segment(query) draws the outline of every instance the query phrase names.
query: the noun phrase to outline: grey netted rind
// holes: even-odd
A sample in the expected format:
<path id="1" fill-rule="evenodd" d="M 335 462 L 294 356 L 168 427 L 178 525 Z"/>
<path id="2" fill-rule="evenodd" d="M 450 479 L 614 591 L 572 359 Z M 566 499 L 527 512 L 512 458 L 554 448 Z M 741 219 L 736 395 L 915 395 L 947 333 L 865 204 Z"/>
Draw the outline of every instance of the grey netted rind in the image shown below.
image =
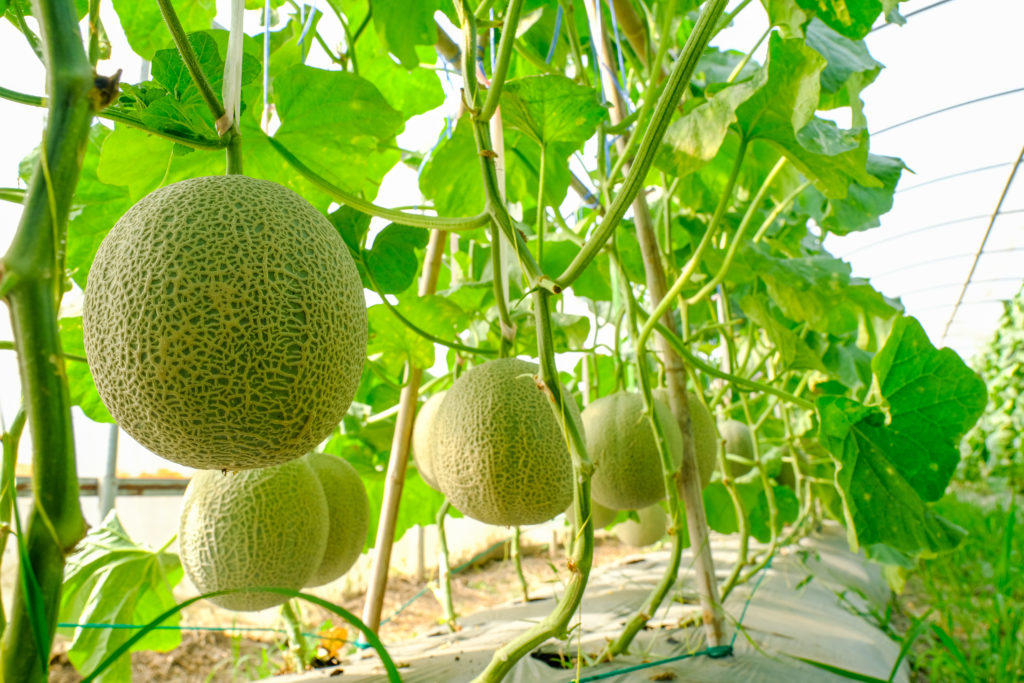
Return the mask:
<path id="1" fill-rule="evenodd" d="M 434 474 L 432 446 L 429 437 L 430 429 L 442 401 L 447 391 L 442 391 L 432 395 L 422 406 L 416 416 L 412 437 L 412 453 L 417 470 L 426 484 L 434 490 L 439 490 Z"/>
<path id="2" fill-rule="evenodd" d="M 456 381 L 443 399 L 433 423 L 432 437 L 434 475 L 441 490 L 453 505 L 465 515 L 486 523 L 509 526 L 542 523 L 564 511 L 572 500 L 573 469 L 565 438 L 547 392 L 536 380 L 537 365 L 516 359 L 501 359 L 487 362 L 470 370 Z M 575 405 L 570 402 L 573 419 L 579 426 L 579 417 Z"/>
<path id="3" fill-rule="evenodd" d="M 713 473 L 717 467 L 717 454 L 719 446 L 719 437 L 714 418 L 697 395 L 692 392 L 687 392 L 690 415 L 701 488 L 707 487 Z M 654 398 L 669 406 L 669 399 L 667 389 L 661 388 L 651 392 Z"/>
<path id="4" fill-rule="evenodd" d="M 324 439 L 344 416 L 357 388 L 366 354 L 367 320 L 361 280 L 343 240 L 325 217 L 293 191 L 271 182 L 235 175 L 189 179 L 157 190 L 141 200 L 122 217 L 102 242 L 89 273 L 83 312 L 85 350 L 100 396 L 121 427 L 146 448 L 174 462 L 201 469 L 241 469 L 270 466 L 304 455 Z"/>
<path id="5" fill-rule="evenodd" d="M 328 525 L 328 506 L 322 486 L 304 458 L 273 467 L 225 473 L 211 470 L 197 472 L 188 485 L 183 502 L 179 532 L 180 560 L 189 578 L 201 593 L 225 589 L 253 587 L 273 587 L 301 590 L 321 562 L 327 541 Z M 261 610 L 285 602 L 288 596 L 267 592 L 243 592 L 211 598 L 212 602 L 224 608 L 239 611 Z"/>
<path id="6" fill-rule="evenodd" d="M 654 543 L 664 537 L 667 530 L 667 515 L 658 503 L 636 511 L 640 522 L 629 519 L 613 527 L 612 531 L 619 540 L 625 544 L 635 547 L 643 547 Z"/>
<path id="7" fill-rule="evenodd" d="M 305 458 L 317 476 L 325 494 L 328 516 L 327 544 L 321 562 L 305 585 L 311 587 L 326 584 L 342 576 L 355 564 L 362 552 L 369 527 L 369 503 L 364 484 L 355 469 L 344 458 L 322 453 L 313 453 Z"/>
<path id="8" fill-rule="evenodd" d="M 662 463 L 651 422 L 645 414 L 642 397 L 635 393 L 618 392 L 598 399 L 585 408 L 582 415 L 589 456 L 594 464 L 594 472 L 591 481 L 591 495 L 596 503 L 618 510 L 634 510 L 649 506 L 664 498 L 666 491 Z M 665 432 L 668 450 L 677 468 L 681 459 L 682 449 L 682 436 L 669 408 L 656 399 L 653 404 Z"/>

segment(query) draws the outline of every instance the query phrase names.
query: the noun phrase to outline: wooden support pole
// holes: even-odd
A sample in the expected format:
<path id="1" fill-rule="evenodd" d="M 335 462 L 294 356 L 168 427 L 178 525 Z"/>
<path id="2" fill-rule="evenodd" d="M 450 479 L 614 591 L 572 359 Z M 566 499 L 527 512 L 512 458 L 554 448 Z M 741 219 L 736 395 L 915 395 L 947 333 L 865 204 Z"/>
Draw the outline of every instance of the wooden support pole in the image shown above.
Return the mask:
<path id="1" fill-rule="evenodd" d="M 378 632 L 389 570 L 399 505 L 405 478 L 411 434 L 423 369 L 407 364 L 406 382 L 400 394 L 399 407 L 386 476 L 383 500 L 374 547 L 371 577 L 364 604 L 362 620 L 373 632 Z M 436 290 L 442 255 L 447 238 L 447 232 L 432 230 L 418 290 L 420 296 L 433 294 Z"/>

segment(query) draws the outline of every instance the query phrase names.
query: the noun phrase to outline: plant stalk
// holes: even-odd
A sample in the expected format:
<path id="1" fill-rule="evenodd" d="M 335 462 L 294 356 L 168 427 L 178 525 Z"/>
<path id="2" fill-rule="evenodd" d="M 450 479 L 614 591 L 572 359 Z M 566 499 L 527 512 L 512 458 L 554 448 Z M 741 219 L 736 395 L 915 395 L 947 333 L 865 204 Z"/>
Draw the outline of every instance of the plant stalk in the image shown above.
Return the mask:
<path id="1" fill-rule="evenodd" d="M 524 573 L 522 565 L 521 538 L 521 530 L 519 526 L 515 526 L 513 531 L 513 535 L 511 541 L 511 554 L 520 586 L 523 602 L 527 604 L 530 600 L 529 593 L 529 586 Z"/>
<path id="2" fill-rule="evenodd" d="M 69 0 L 41 0 L 33 5 L 44 49 L 49 107 L 41 154 L 28 185 L 22 216 L 11 246 L 0 262 L 0 291 L 8 303 L 17 350 L 24 405 L 33 446 L 33 503 L 22 543 L 26 551 L 19 569 L 19 586 L 35 585 L 36 592 L 14 591 L 9 624 L 0 643 L 0 680 L 9 682 L 45 680 L 50 649 L 58 617 L 65 559 L 86 531 L 79 501 L 69 397 L 57 321 L 58 303 L 65 275 L 59 266 L 70 206 L 80 172 L 93 114 L 94 75 L 81 41 L 75 7 Z"/>
<path id="3" fill-rule="evenodd" d="M 458 631 L 457 617 L 453 602 L 449 553 L 445 528 L 445 519 L 451 506 L 449 501 L 445 500 L 437 514 L 436 521 L 439 543 L 439 588 L 441 593 L 444 612 L 444 621 L 452 632 Z"/>

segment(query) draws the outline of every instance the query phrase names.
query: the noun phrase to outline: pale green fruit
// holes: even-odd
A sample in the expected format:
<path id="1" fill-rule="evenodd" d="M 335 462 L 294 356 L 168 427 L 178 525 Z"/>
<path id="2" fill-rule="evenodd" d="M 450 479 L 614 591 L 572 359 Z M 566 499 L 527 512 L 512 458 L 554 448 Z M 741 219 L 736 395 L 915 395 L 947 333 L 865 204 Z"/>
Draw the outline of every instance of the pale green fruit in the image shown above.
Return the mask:
<path id="1" fill-rule="evenodd" d="M 615 526 L 612 530 L 618 539 L 625 544 L 636 547 L 641 547 L 653 544 L 665 536 L 667 529 L 667 515 L 658 503 L 636 511 L 640 522 L 629 519 Z"/>
<path id="2" fill-rule="evenodd" d="M 295 192 L 275 183 L 237 175 L 192 178 L 156 190 L 136 203 L 105 236 L 91 267 L 84 296 L 83 327 L 86 356 L 101 398 L 121 427 L 146 448 L 167 459 L 198 469 L 234 470 L 270 466 L 303 456 L 321 442 L 344 417 L 359 383 L 366 354 L 367 320 L 362 283 L 346 245 L 328 219 Z"/>
<path id="3" fill-rule="evenodd" d="M 717 455 L 719 444 L 719 437 L 714 419 L 698 396 L 692 392 L 688 392 L 688 404 L 694 441 L 694 445 L 700 479 L 700 488 L 703 489 L 708 483 L 717 466 Z M 666 389 L 658 389 L 653 392 L 655 398 L 669 406 L 668 393 Z"/>
<path id="4" fill-rule="evenodd" d="M 327 542 L 322 561 L 305 586 L 319 586 L 333 581 L 346 573 L 361 555 L 369 527 L 369 501 L 363 482 L 353 467 L 344 458 L 322 453 L 313 453 L 304 458 L 318 477 L 326 498 L 328 517 Z"/>
<path id="5" fill-rule="evenodd" d="M 429 436 L 435 416 L 447 391 L 442 391 L 434 394 L 424 402 L 417 415 L 415 420 L 412 437 L 412 454 L 417 469 L 426 484 L 435 490 L 439 490 L 433 471 L 433 457 L 432 448 Z"/>
<path id="6" fill-rule="evenodd" d="M 298 590 L 305 586 L 322 561 L 327 540 L 329 522 L 327 501 L 321 484 L 306 459 L 296 459 L 282 465 L 231 472 L 204 470 L 194 475 L 185 492 L 179 528 L 180 560 L 189 578 L 201 593 L 247 587 L 272 587 Z M 264 609 L 285 602 L 288 596 L 267 592 L 241 592 L 210 598 L 217 605 L 230 610 L 249 611 Z"/>
<path id="7" fill-rule="evenodd" d="M 597 399 L 584 409 L 581 415 L 586 436 L 588 453 L 594 465 L 591 487 L 593 501 L 616 510 L 641 509 L 665 498 L 665 481 L 661 459 L 651 421 L 645 413 L 642 396 L 634 393 L 619 392 Z M 665 431 L 666 445 L 677 468 L 682 454 L 682 436 L 669 408 L 660 401 L 654 400 L 653 407 Z"/>
<path id="8" fill-rule="evenodd" d="M 719 431 L 724 442 L 725 452 L 753 461 L 755 456 L 755 451 L 752 433 L 748 425 L 738 420 L 731 419 L 723 422 L 719 425 Z M 730 475 L 734 478 L 748 472 L 751 468 L 740 463 L 726 460 L 729 464 Z"/>
<path id="9" fill-rule="evenodd" d="M 440 489 L 452 504 L 465 515 L 489 524 L 509 526 L 536 524 L 549 520 L 565 510 L 572 500 L 573 467 L 561 426 L 552 407 L 550 395 L 537 378 L 537 365 L 509 357 L 490 361 L 471 369 L 459 378 L 448 391 L 436 413 L 431 432 L 434 475 Z M 574 404 L 570 402 L 572 417 L 579 427 L 579 416 Z"/>

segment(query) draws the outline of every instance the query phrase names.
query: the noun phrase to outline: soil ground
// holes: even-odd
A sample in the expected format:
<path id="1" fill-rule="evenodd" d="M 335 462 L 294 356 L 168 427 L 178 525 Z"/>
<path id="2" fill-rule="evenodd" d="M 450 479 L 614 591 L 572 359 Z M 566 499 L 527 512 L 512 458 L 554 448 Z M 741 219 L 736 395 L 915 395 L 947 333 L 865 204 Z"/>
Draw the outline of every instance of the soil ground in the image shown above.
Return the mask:
<path id="1" fill-rule="evenodd" d="M 188 683 L 225 683 L 231 681 L 249 681 L 295 671 L 296 657 L 288 651 L 284 634 L 274 634 L 268 638 L 212 631 L 191 631 L 185 630 L 180 647 L 165 653 L 147 651 L 132 653 L 133 681 Z M 447 628 L 442 622 L 443 608 L 430 589 L 410 577 L 392 573 L 388 583 L 379 635 L 386 645 Z M 523 600 L 522 590 L 512 561 L 505 561 L 505 550 L 501 547 L 452 577 L 453 599 L 457 615 L 464 616 L 499 605 Z M 524 544 L 522 565 L 532 597 L 547 594 L 549 585 L 568 574 L 547 556 L 547 546 Z M 599 534 L 595 541 L 594 568 L 611 564 L 643 550 L 621 544 L 613 536 Z M 58 643 L 51 664 L 50 683 L 78 683 L 82 678 L 65 656 L 66 643 Z M 339 621 L 336 616 L 315 606 L 303 605 L 302 621 L 308 633 L 318 632 L 325 623 Z M 341 601 L 340 606 L 358 615 L 362 610 L 362 594 Z M 329 649 L 319 649 L 324 665 L 333 663 Z M 193 626 L 212 626 L 189 619 L 187 612 L 185 622 Z M 350 630 L 345 635 L 350 641 L 355 639 Z M 559 552 L 557 563 L 565 562 Z"/>

